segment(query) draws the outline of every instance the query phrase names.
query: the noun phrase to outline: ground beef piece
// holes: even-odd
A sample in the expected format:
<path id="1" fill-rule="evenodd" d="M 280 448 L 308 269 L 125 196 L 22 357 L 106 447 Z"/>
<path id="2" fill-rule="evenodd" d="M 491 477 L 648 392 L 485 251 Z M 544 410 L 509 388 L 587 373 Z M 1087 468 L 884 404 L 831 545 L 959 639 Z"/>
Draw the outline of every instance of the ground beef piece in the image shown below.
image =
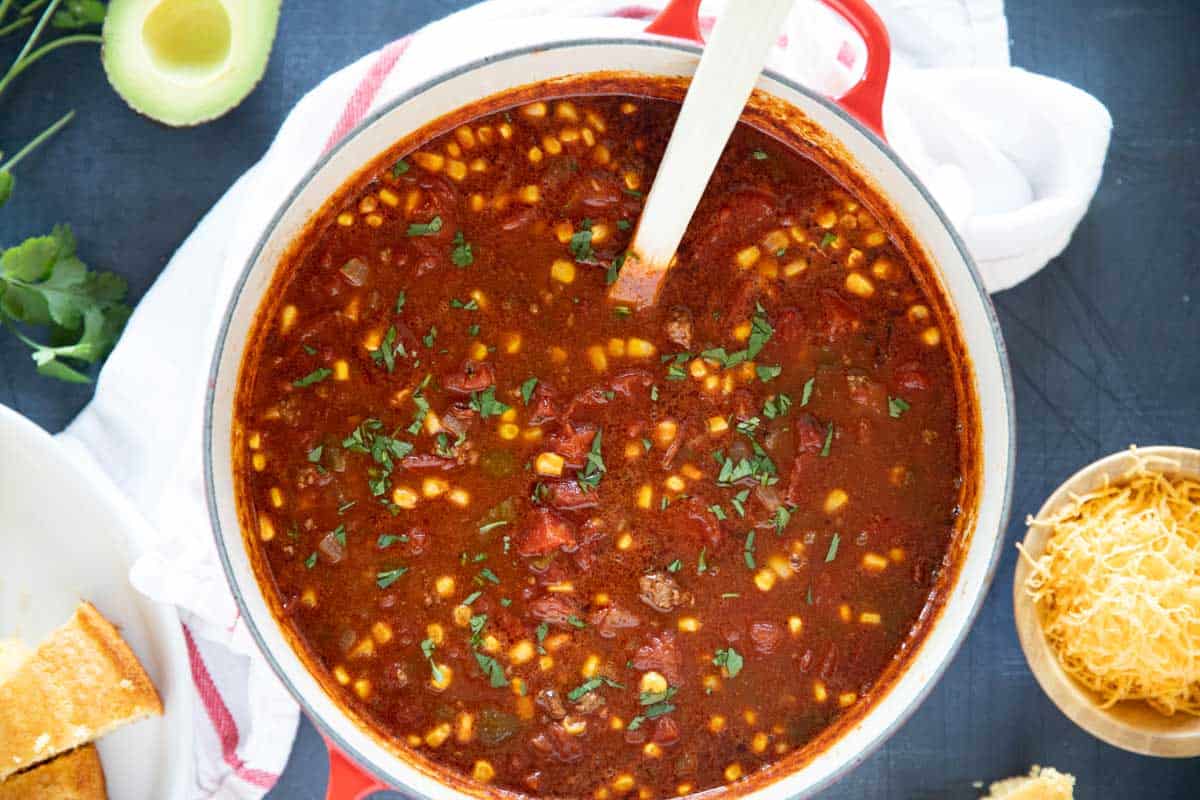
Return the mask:
<path id="1" fill-rule="evenodd" d="M 676 581 L 667 574 L 660 572 L 652 572 L 639 577 L 639 598 L 650 607 L 661 612 L 669 612 L 684 603 L 684 595 Z"/>

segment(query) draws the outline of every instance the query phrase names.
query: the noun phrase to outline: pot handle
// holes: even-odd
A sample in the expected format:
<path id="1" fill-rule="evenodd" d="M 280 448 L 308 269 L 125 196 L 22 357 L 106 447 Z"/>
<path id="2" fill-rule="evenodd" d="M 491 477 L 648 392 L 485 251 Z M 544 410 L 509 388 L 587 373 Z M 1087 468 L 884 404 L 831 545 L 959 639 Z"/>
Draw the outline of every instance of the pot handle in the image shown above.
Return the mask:
<path id="1" fill-rule="evenodd" d="M 867 53 L 867 63 L 862 78 L 837 100 L 838 104 L 885 141 L 882 120 L 882 106 L 891 60 L 890 40 L 884 23 L 866 0 L 820 0 L 827 6 L 843 17 L 864 41 Z M 645 30 L 649 33 L 686 39 L 703 44 L 699 15 L 700 0 L 670 0 Z"/>
<path id="2" fill-rule="evenodd" d="M 329 777 L 325 800 L 362 800 L 372 793 L 389 788 L 360 767 L 339 748 L 326 738 L 326 745 L 329 755 Z"/>

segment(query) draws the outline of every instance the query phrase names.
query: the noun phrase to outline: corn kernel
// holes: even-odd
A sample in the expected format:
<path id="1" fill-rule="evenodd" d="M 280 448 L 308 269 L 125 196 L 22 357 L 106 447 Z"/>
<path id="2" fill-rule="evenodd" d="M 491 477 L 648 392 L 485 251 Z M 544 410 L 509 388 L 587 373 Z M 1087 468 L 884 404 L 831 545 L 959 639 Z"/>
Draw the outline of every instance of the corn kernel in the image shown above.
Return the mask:
<path id="1" fill-rule="evenodd" d="M 732 332 L 734 338 L 738 341 L 744 341 L 748 339 L 752 326 L 749 321 L 745 321 L 735 326 Z"/>
<path id="2" fill-rule="evenodd" d="M 873 296 L 875 289 L 873 284 L 865 277 L 861 273 L 855 272 L 850 272 L 845 279 L 845 288 L 850 292 L 861 297 L 866 298 Z"/>
<path id="3" fill-rule="evenodd" d="M 743 770 L 740 764 L 735 762 L 727 766 L 724 771 L 724 777 L 727 782 L 733 782 L 741 778 L 743 774 Z"/>
<path id="4" fill-rule="evenodd" d="M 939 329 L 935 327 L 929 327 L 924 330 L 921 335 L 921 339 L 927 346 L 934 347 L 940 344 L 941 336 Z"/>
<path id="5" fill-rule="evenodd" d="M 335 380 L 342 381 L 348 380 L 349 376 L 349 365 L 347 361 L 340 359 L 334 362 L 333 376 Z"/>
<path id="6" fill-rule="evenodd" d="M 280 319 L 280 329 L 282 333 L 287 333 L 294 325 L 298 317 L 298 310 L 295 305 L 289 304 L 282 309 Z"/>
<path id="7" fill-rule="evenodd" d="M 817 702 L 824 703 L 828 697 L 828 692 L 824 684 L 820 681 L 815 681 L 813 687 L 814 697 Z"/>
<path id="8" fill-rule="evenodd" d="M 394 489 L 392 495 L 392 502 L 397 506 L 403 509 L 408 510 L 414 509 L 418 501 L 418 496 L 416 492 L 408 487 L 401 486 Z"/>
<path id="9" fill-rule="evenodd" d="M 347 227 L 352 225 L 354 221 L 354 215 L 349 212 L 341 212 L 337 218 L 337 222 L 340 226 Z"/>
<path id="10" fill-rule="evenodd" d="M 601 664 L 600 657 L 595 654 L 591 654 L 586 658 L 581 667 L 581 675 L 585 678 L 593 678 L 597 673 Z"/>
<path id="11" fill-rule="evenodd" d="M 584 127 L 581 132 L 582 140 L 587 147 L 592 147 L 595 143 L 595 137 L 593 132 L 590 128 Z"/>
<path id="12" fill-rule="evenodd" d="M 809 265 L 807 260 L 802 258 L 790 262 L 785 265 L 783 269 L 784 277 L 791 278 L 801 274 L 806 271 Z"/>
<path id="13" fill-rule="evenodd" d="M 259 518 L 259 533 L 261 541 L 268 542 L 274 539 L 275 535 L 275 529 L 273 524 L 269 518 L 263 516 Z"/>
<path id="14" fill-rule="evenodd" d="M 664 481 L 664 487 L 669 491 L 677 493 L 684 491 L 686 484 L 684 480 L 679 475 L 670 475 Z"/>
<path id="15" fill-rule="evenodd" d="M 316 591 L 310 587 L 305 589 L 302 593 L 300 601 L 303 605 L 310 608 L 314 608 L 317 606 L 318 602 Z"/>
<path id="16" fill-rule="evenodd" d="M 690 375 L 696 379 L 702 379 L 708 375 L 708 369 L 703 359 L 700 358 L 696 358 L 689 362 L 688 370 Z"/>
<path id="17" fill-rule="evenodd" d="M 430 687 L 437 691 L 443 691 L 451 685 L 453 674 L 452 668 L 445 664 L 438 664 L 436 670 L 431 670 L 431 677 L 429 683 Z"/>
<path id="18" fill-rule="evenodd" d="M 713 733 L 719 733 L 725 729 L 727 720 L 723 715 L 716 714 L 711 716 L 708 723 L 708 729 Z"/>
<path id="19" fill-rule="evenodd" d="M 460 182 L 465 179 L 468 173 L 467 165 L 463 161 L 455 159 L 449 159 L 446 164 L 446 174 L 454 180 Z"/>
<path id="20" fill-rule="evenodd" d="M 429 623 L 426 627 L 426 635 L 435 645 L 439 646 L 443 644 L 445 640 L 445 628 L 439 623 Z M 441 578 L 437 580 L 439 584 L 444 580 L 451 580 L 447 594 L 453 592 L 453 578 Z M 447 596 L 441 590 L 440 585 L 437 592 L 443 596 Z"/>
<path id="21" fill-rule="evenodd" d="M 848 604 L 842 603 L 844 604 L 839 605 L 838 612 L 841 621 L 847 623 L 851 621 L 852 617 L 852 613 Z"/>
<path id="22" fill-rule="evenodd" d="M 551 278 L 563 284 L 571 284 L 575 279 L 576 270 L 575 266 L 572 262 L 565 259 L 555 259 L 551 266 Z"/>
<path id="23" fill-rule="evenodd" d="M 467 490 L 459 488 L 453 488 L 447 495 L 448 501 L 457 506 L 464 508 L 468 506 L 470 502 L 470 496 Z"/>
<path id="24" fill-rule="evenodd" d="M 363 638 L 356 643 L 349 653 L 350 658 L 367 658 L 372 657 L 375 653 L 375 648 L 374 641 L 370 638 Z"/>
<path id="25" fill-rule="evenodd" d="M 685 796 L 692 793 L 694 786 L 693 784 L 686 782 L 677 784 L 675 788 L 677 796 Z"/>
<path id="26" fill-rule="evenodd" d="M 562 144 L 555 136 L 547 135 L 542 138 L 542 145 L 546 152 L 551 155 L 556 155 L 562 153 Z"/>
<path id="27" fill-rule="evenodd" d="M 413 160 L 420 166 L 425 169 L 432 172 L 438 172 L 444 167 L 446 159 L 441 154 L 433 153 L 419 152 L 412 156 Z"/>
<path id="28" fill-rule="evenodd" d="M 470 196 L 469 203 L 471 210 L 477 212 L 482 211 L 485 205 L 485 199 L 481 194 L 475 193 Z"/>
<path id="29" fill-rule="evenodd" d="M 430 477 L 426 477 L 422 483 L 422 492 L 425 497 L 430 498 L 438 497 L 446 492 L 449 487 L 447 482 L 441 479 Z"/>
<path id="30" fill-rule="evenodd" d="M 350 681 L 350 677 L 345 668 L 339 665 L 333 669 L 333 674 L 338 683 L 343 686 L 348 685 Z"/>
<path id="31" fill-rule="evenodd" d="M 471 360 L 478 361 L 482 361 L 486 360 L 489 354 L 487 346 L 481 342 L 475 341 L 468 347 L 468 356 Z"/>
<path id="32" fill-rule="evenodd" d="M 768 233 L 762 241 L 763 246 L 769 253 L 776 253 L 781 250 L 786 248 L 790 243 L 787 232 L 781 229 L 777 229 Z"/>
<path id="33" fill-rule="evenodd" d="M 595 371 L 600 372 L 606 371 L 608 364 L 604 348 L 598 345 L 592 345 L 587 350 L 587 355 L 590 363 Z"/>
<path id="34" fill-rule="evenodd" d="M 417 189 L 412 189 L 406 193 L 405 200 L 405 215 L 410 217 L 415 210 L 421 199 L 421 192 Z"/>
<path id="35" fill-rule="evenodd" d="M 437 578 L 435 582 L 435 590 L 438 595 L 444 598 L 453 594 L 455 589 L 455 580 L 452 576 L 444 575 Z"/>
<path id="36" fill-rule="evenodd" d="M 522 107 L 521 111 L 525 116 L 531 119 L 538 119 L 545 118 L 548 112 L 548 108 L 546 102 L 538 101 Z"/>
<path id="37" fill-rule="evenodd" d="M 570 222 L 564 221 L 555 225 L 554 232 L 557 239 L 561 244 L 568 244 L 574 235 L 574 228 Z"/>
<path id="38" fill-rule="evenodd" d="M 906 315 L 910 322 L 915 324 L 929 319 L 930 315 L 930 311 L 928 307 L 922 304 L 915 304 L 907 310 Z"/>
<path id="39" fill-rule="evenodd" d="M 753 736 L 751 742 L 751 748 L 754 753 L 764 753 L 769 744 L 769 738 L 766 733 L 760 731 Z"/>
<path id="40" fill-rule="evenodd" d="M 903 549 L 898 547 L 889 549 L 889 557 L 893 562 L 900 563 L 905 560 L 905 554 Z"/>
<path id="41" fill-rule="evenodd" d="M 415 734 L 409 734 L 406 738 L 406 742 L 410 747 L 415 748 L 419 747 L 424 743 L 421 737 Z"/>
<path id="42" fill-rule="evenodd" d="M 672 420 L 663 420 L 656 425 L 655 432 L 655 439 L 658 444 L 663 447 L 667 447 L 674 440 L 678 430 L 678 424 Z"/>
<path id="43" fill-rule="evenodd" d="M 622 339 L 613 337 L 609 339 L 607 343 L 607 354 L 615 357 L 624 357 L 626 350 L 626 342 Z"/>
<path id="44" fill-rule="evenodd" d="M 512 355 L 519 353 L 521 347 L 522 339 L 521 334 L 516 332 L 506 332 L 500 338 L 500 349 L 506 354 Z"/>
<path id="45" fill-rule="evenodd" d="M 503 122 L 498 125 L 497 129 L 501 137 L 506 140 L 510 139 L 513 134 L 513 127 L 507 122 Z"/>
<path id="46" fill-rule="evenodd" d="M 451 733 L 451 724 L 447 722 L 436 726 L 428 732 L 424 738 L 425 744 L 434 748 L 440 747 L 449 737 Z"/>
<path id="47" fill-rule="evenodd" d="M 557 364 L 564 364 L 569 356 L 564 348 L 557 346 L 552 346 L 549 350 L 549 356 L 552 363 Z"/>
<path id="48" fill-rule="evenodd" d="M 636 503 L 638 507 L 647 510 L 651 508 L 653 500 L 653 488 L 648 484 L 644 484 L 639 489 L 636 498 Z"/>
<path id="49" fill-rule="evenodd" d="M 539 667 L 541 671 L 546 672 L 551 670 L 554 665 L 554 660 L 552 656 L 546 655 L 539 656 Z"/>
<path id="50" fill-rule="evenodd" d="M 528 640 L 521 640 L 511 647 L 509 651 L 509 660 L 516 665 L 522 665 L 532 660 L 535 654 L 535 649 L 533 643 Z"/>
<path id="51" fill-rule="evenodd" d="M 529 148 L 528 155 L 529 162 L 536 164 L 541 162 L 543 158 L 543 153 L 541 149 L 536 146 Z"/>
<path id="52" fill-rule="evenodd" d="M 517 195 L 518 200 L 528 205 L 533 205 L 539 203 L 541 199 L 540 187 L 534 184 L 530 184 L 524 186 L 518 190 Z"/>
<path id="53" fill-rule="evenodd" d="M 360 679 L 355 681 L 353 687 L 355 692 L 361 699 L 365 700 L 370 696 L 371 690 L 371 684 L 369 680 L 365 679 Z"/>
<path id="54" fill-rule="evenodd" d="M 531 427 L 522 431 L 521 436 L 524 441 L 535 443 L 541 440 L 543 433 L 541 429 L 536 427 Z"/>
<path id="55" fill-rule="evenodd" d="M 631 337 L 628 341 L 627 348 L 628 357 L 641 359 L 648 358 L 654 355 L 656 351 L 655 346 L 649 341 L 636 337 Z"/>
<path id="56" fill-rule="evenodd" d="M 681 632 L 694 633 L 699 631 L 701 626 L 700 621 L 694 617 L 683 617 L 678 620 L 678 627 Z"/>
<path id="57" fill-rule="evenodd" d="M 555 452 L 543 452 L 538 455 L 535 462 L 535 470 L 539 475 L 553 477 L 561 476 L 564 464 L 564 458 Z"/>
<path id="58" fill-rule="evenodd" d="M 842 707 L 848 707 L 853 704 L 857 699 L 856 693 L 852 692 L 846 692 L 840 694 L 838 698 L 839 705 Z"/>
<path id="59" fill-rule="evenodd" d="M 481 783 L 488 783 L 495 777 L 495 771 L 491 763 L 485 760 L 476 760 L 473 765 L 472 774 L 473 779 Z"/>
<path id="60" fill-rule="evenodd" d="M 587 720 L 573 715 L 569 715 L 562 720 L 562 726 L 565 732 L 571 735 L 578 736 L 586 732 L 587 726 Z"/>
<path id="61" fill-rule="evenodd" d="M 271 505 L 276 508 L 280 508 L 284 505 L 284 500 L 282 492 L 278 487 L 271 487 L 269 493 Z"/>
<path id="62" fill-rule="evenodd" d="M 564 127 L 559 133 L 558 137 L 561 142 L 569 144 L 576 142 L 580 139 L 580 132 L 578 128 L 570 127 Z"/>
<path id="63" fill-rule="evenodd" d="M 662 749 L 659 745 L 652 741 L 646 743 L 643 747 L 643 753 L 646 757 L 653 758 L 659 758 L 662 754 Z"/>
<path id="64" fill-rule="evenodd" d="M 491 654 L 495 654 L 499 652 L 501 646 L 499 640 L 493 634 L 489 634 L 484 637 L 480 648 L 485 652 Z"/>
<path id="65" fill-rule="evenodd" d="M 612 780 L 612 787 L 616 792 L 625 793 L 632 790 L 635 786 L 635 780 L 633 776 L 627 773 L 623 773 Z"/>
<path id="66" fill-rule="evenodd" d="M 754 575 L 754 582 L 757 588 L 761 591 L 766 592 L 771 590 L 775 584 L 777 579 L 776 573 L 769 569 L 761 569 Z"/>
<path id="67" fill-rule="evenodd" d="M 466 627 L 469 623 L 472 613 L 471 607 L 464 604 L 458 604 L 453 610 L 452 615 L 452 619 L 455 625 L 459 627 Z"/>
<path id="68" fill-rule="evenodd" d="M 792 577 L 792 572 L 790 563 L 787 559 L 780 555 L 772 555 L 767 560 L 767 564 L 780 579 L 788 579 Z"/>
<path id="69" fill-rule="evenodd" d="M 596 162 L 601 165 L 607 165 L 611 159 L 611 153 L 605 145 L 601 144 L 595 147 L 593 151 L 593 157 Z"/>
<path id="70" fill-rule="evenodd" d="M 623 718 L 613 715 L 609 720 L 609 726 L 611 730 L 618 731 L 623 730 L 625 724 Z"/>
<path id="71" fill-rule="evenodd" d="M 817 214 L 815 220 L 818 226 L 827 230 L 832 229 L 836 224 L 838 219 L 836 211 L 829 209 L 825 209 Z"/>
<path id="72" fill-rule="evenodd" d="M 735 261 L 737 265 L 744 269 L 748 269 L 758 262 L 761 256 L 761 251 L 756 245 L 751 245 L 737 252 L 735 256 Z"/>
<path id="73" fill-rule="evenodd" d="M 488 163 L 486 159 L 482 158 L 474 158 L 469 164 L 469 168 L 471 172 L 482 173 L 487 171 L 488 167 Z"/>
<path id="74" fill-rule="evenodd" d="M 639 442 L 631 441 L 624 446 L 624 454 L 626 459 L 631 461 L 640 458 L 643 453 L 644 448 Z"/>
<path id="75" fill-rule="evenodd" d="M 861 624 L 872 625 L 877 625 L 881 624 L 881 614 L 874 612 L 862 612 L 859 617 L 859 621 Z"/>
<path id="76" fill-rule="evenodd" d="M 499 426 L 498 431 L 499 436 L 505 440 L 512 440 L 516 439 L 520 432 L 520 428 L 516 424 L 510 423 L 504 423 Z"/>
<path id="77" fill-rule="evenodd" d="M 667 679 L 660 673 L 654 670 L 643 673 L 640 679 L 639 688 L 642 693 L 651 693 L 656 694 L 665 692 L 668 687 Z"/>
<path id="78" fill-rule="evenodd" d="M 880 555 L 875 553 L 868 553 L 863 556 L 862 564 L 865 569 L 876 572 L 881 571 L 886 568 L 888 563 L 887 559 Z"/>
<path id="79" fill-rule="evenodd" d="M 462 149 L 457 143 L 451 142 L 445 146 L 446 153 L 452 158 L 459 158 L 462 154 Z"/>
<path id="80" fill-rule="evenodd" d="M 788 628 L 790 633 L 795 636 L 802 633 L 803 627 L 802 617 L 797 616 L 792 616 L 788 618 Z"/>
<path id="81" fill-rule="evenodd" d="M 829 492 L 825 500 L 823 508 L 825 513 L 831 515 L 841 510 L 848 503 L 849 497 L 846 491 L 839 488 L 835 488 Z"/>
<path id="82" fill-rule="evenodd" d="M 618 537 L 616 541 L 616 547 L 620 550 L 628 550 L 633 544 L 633 536 L 628 532 L 623 532 Z"/>
<path id="83" fill-rule="evenodd" d="M 886 234 L 880 230 L 875 230 L 867 234 L 863 240 L 864 245 L 873 248 L 878 247 L 884 244 L 886 240 Z"/>

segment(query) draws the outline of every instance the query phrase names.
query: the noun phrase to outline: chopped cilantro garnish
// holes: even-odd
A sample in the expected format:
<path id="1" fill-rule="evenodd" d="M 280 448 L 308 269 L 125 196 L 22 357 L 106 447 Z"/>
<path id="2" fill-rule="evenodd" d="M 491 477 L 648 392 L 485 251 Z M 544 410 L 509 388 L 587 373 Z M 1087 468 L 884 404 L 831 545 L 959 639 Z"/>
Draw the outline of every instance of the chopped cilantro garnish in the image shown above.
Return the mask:
<path id="1" fill-rule="evenodd" d="M 909 403 L 900 397 L 888 397 L 889 416 L 893 418 L 898 418 L 911 407 Z"/>
<path id="2" fill-rule="evenodd" d="M 377 586 L 381 589 L 386 589 L 407 572 L 409 568 L 401 566 L 391 570 L 382 571 L 377 573 L 376 580 Z"/>
<path id="3" fill-rule="evenodd" d="M 318 557 L 316 551 L 314 551 L 305 559 L 304 564 L 307 569 L 312 569 L 316 565 Z"/>
<path id="4" fill-rule="evenodd" d="M 391 173 L 393 177 L 398 177 L 408 172 L 409 168 L 409 164 L 403 159 L 396 161 L 391 168 Z"/>
<path id="5" fill-rule="evenodd" d="M 491 416 L 498 416 L 509 410 L 511 407 L 495 399 L 495 387 L 489 387 L 483 391 L 472 392 L 469 403 L 469 407 L 479 413 L 482 419 L 486 419 Z"/>
<path id="6" fill-rule="evenodd" d="M 509 679 L 505 676 L 503 667 L 492 657 L 480 652 L 475 652 L 476 661 L 483 672 L 488 678 L 492 688 L 501 688 L 509 685 Z"/>
<path id="7" fill-rule="evenodd" d="M 409 537 L 405 535 L 381 534 L 377 540 L 377 547 L 380 549 L 385 549 L 397 543 L 408 543 Z"/>
<path id="8" fill-rule="evenodd" d="M 486 581 L 495 584 L 499 584 L 500 580 L 491 569 L 484 567 L 474 579 L 480 586 Z"/>
<path id="9" fill-rule="evenodd" d="M 683 563 L 681 559 L 675 558 L 667 567 L 668 571 L 672 573 L 677 573 L 682 569 Z"/>
<path id="10" fill-rule="evenodd" d="M 528 406 L 538 383 L 538 377 L 530 377 L 520 385 L 520 391 L 524 404 Z"/>
<path id="11" fill-rule="evenodd" d="M 632 315 L 632 310 L 627 306 L 620 305 L 614 307 L 613 310 L 614 315 L 618 317 L 626 318 Z"/>
<path id="12" fill-rule="evenodd" d="M 400 314 L 402 311 L 406 302 L 406 292 L 402 290 L 398 293 L 394 308 L 395 308 L 395 313 Z"/>
<path id="13" fill-rule="evenodd" d="M 389 374 L 394 371 L 396 357 L 406 357 L 407 353 L 402 342 L 397 341 L 397 330 L 394 326 L 390 326 L 378 348 L 370 352 L 372 360 L 378 365 L 384 366 Z"/>
<path id="14" fill-rule="evenodd" d="M 602 456 L 602 430 L 597 430 L 592 442 L 584 467 L 576 476 L 576 481 L 582 491 L 589 491 L 595 489 L 606 472 L 606 466 Z"/>
<path id="15" fill-rule="evenodd" d="M 745 518 L 745 503 L 748 498 L 750 491 L 748 488 L 737 493 L 731 498 L 730 503 L 739 517 Z"/>
<path id="16" fill-rule="evenodd" d="M 781 535 L 790 521 L 792 514 L 796 508 L 781 505 L 776 510 L 773 516 L 772 521 L 776 534 Z"/>
<path id="17" fill-rule="evenodd" d="M 697 567 L 697 574 L 702 574 L 706 572 L 708 568 L 707 559 L 706 548 L 702 547 L 698 558 Z"/>
<path id="18" fill-rule="evenodd" d="M 717 650 L 711 662 L 716 666 L 723 667 L 730 678 L 736 677 L 742 669 L 744 664 L 744 658 L 732 647 Z"/>
<path id="19" fill-rule="evenodd" d="M 767 153 L 761 149 L 756 149 L 750 154 L 754 160 L 766 160 L 768 157 Z"/>
<path id="20" fill-rule="evenodd" d="M 463 605 L 470 606 L 474 602 L 480 597 L 482 596 L 482 591 L 477 590 L 468 595 L 463 601 Z"/>
<path id="21" fill-rule="evenodd" d="M 761 382 L 768 382 L 779 376 L 782 371 L 782 367 L 778 365 L 756 365 L 756 372 L 757 376 Z"/>
<path id="22" fill-rule="evenodd" d="M 825 562 L 827 563 L 831 562 L 836 558 L 839 546 L 840 540 L 839 534 L 835 532 L 831 541 L 825 557 Z"/>
<path id="23" fill-rule="evenodd" d="M 834 427 L 833 422 L 829 422 L 827 428 L 825 440 L 819 455 L 822 457 L 826 457 L 829 455 L 834 432 Z"/>
<path id="24" fill-rule="evenodd" d="M 820 242 L 820 248 L 824 249 L 834 243 L 838 240 L 838 235 L 832 232 L 825 233 Z"/>
<path id="25" fill-rule="evenodd" d="M 321 460 L 323 451 L 323 445 L 318 445 L 307 452 L 307 459 L 310 463 L 319 464 Z"/>
<path id="26" fill-rule="evenodd" d="M 800 406 L 802 407 L 807 406 L 811 399 L 815 384 L 815 375 L 806 381 L 803 387 Z"/>
<path id="27" fill-rule="evenodd" d="M 437 329 L 435 325 L 432 325 L 426 335 L 422 337 L 422 341 L 427 348 L 433 348 L 437 335 Z"/>
<path id="28" fill-rule="evenodd" d="M 323 381 L 333 374 L 330 368 L 321 367 L 298 379 L 292 382 L 294 387 L 301 388 L 306 387 Z"/>
<path id="29" fill-rule="evenodd" d="M 577 262 L 589 261 L 592 256 L 592 222 L 586 218 L 580 222 L 580 229 L 573 233 L 569 241 L 569 248 Z"/>
<path id="30" fill-rule="evenodd" d="M 508 520 L 498 520 L 479 526 L 479 533 L 486 533 L 497 528 L 505 526 L 508 524 Z"/>
<path id="31" fill-rule="evenodd" d="M 481 328 L 479 324 L 473 323 L 467 328 L 469 337 L 478 337 Z"/>
<path id="32" fill-rule="evenodd" d="M 755 534 L 754 530 L 750 530 L 746 536 L 743 548 L 743 553 L 744 561 L 748 569 L 752 570 L 756 568 L 756 563 L 754 555 L 755 541 Z"/>
<path id="33" fill-rule="evenodd" d="M 625 231 L 630 229 L 632 225 L 628 220 L 622 219 L 616 222 L 616 227 L 620 230 Z"/>
<path id="34" fill-rule="evenodd" d="M 443 223 L 440 216 L 435 216 L 427 223 L 411 223 L 408 227 L 407 232 L 407 236 L 411 237 L 422 236 L 429 236 L 438 233 L 443 228 Z"/>
<path id="35" fill-rule="evenodd" d="M 452 309 L 458 309 L 470 311 L 478 310 L 479 306 L 476 300 L 472 298 L 465 302 L 455 298 L 451 299 L 449 304 Z"/>
<path id="36" fill-rule="evenodd" d="M 789 395 L 781 393 L 768 398 L 763 407 L 763 416 L 769 419 L 774 419 L 786 415 L 791 407 L 792 401 Z"/>
<path id="37" fill-rule="evenodd" d="M 568 615 L 567 620 L 568 624 L 578 629 L 586 628 L 586 623 L 576 615 Z"/>
<path id="38" fill-rule="evenodd" d="M 714 515 L 718 521 L 723 521 L 727 519 L 727 515 L 723 508 L 718 504 L 713 504 L 708 507 L 708 511 Z"/>
<path id="39" fill-rule="evenodd" d="M 607 269 L 605 279 L 606 285 L 610 285 L 616 282 L 618 276 L 625 262 L 627 255 L 625 252 L 616 256 Z"/>
<path id="40" fill-rule="evenodd" d="M 466 241 L 462 231 L 457 231 L 453 240 L 453 249 L 451 255 L 451 259 L 454 264 L 459 267 L 466 267 L 471 265 L 474 260 L 472 249 L 472 245 Z"/>

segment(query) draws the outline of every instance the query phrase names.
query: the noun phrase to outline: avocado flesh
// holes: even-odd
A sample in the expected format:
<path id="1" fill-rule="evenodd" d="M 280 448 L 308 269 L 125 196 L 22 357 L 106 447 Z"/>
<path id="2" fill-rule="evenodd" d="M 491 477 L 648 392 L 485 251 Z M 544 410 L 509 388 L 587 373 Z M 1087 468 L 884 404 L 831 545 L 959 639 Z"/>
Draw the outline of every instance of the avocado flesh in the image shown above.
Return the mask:
<path id="1" fill-rule="evenodd" d="M 280 0 L 111 0 L 103 29 L 102 61 L 111 85 L 135 111 L 171 126 L 194 125 L 216 118 L 239 104 L 260 80 L 265 71 L 278 22 Z"/>

